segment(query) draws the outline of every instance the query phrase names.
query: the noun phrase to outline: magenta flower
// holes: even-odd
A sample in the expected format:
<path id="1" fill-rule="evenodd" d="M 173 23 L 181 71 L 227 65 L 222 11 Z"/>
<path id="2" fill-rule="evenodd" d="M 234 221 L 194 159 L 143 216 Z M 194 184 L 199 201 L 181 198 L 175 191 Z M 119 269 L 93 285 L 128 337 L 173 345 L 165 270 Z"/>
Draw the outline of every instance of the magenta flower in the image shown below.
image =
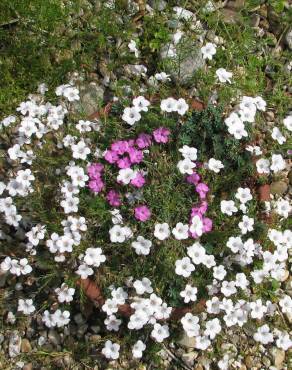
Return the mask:
<path id="1" fill-rule="evenodd" d="M 114 190 L 110 190 L 106 196 L 106 198 L 109 204 L 114 207 L 119 207 L 121 204 L 120 194 L 116 191 Z"/>
<path id="2" fill-rule="evenodd" d="M 207 202 L 205 201 L 203 201 L 200 205 L 200 206 L 193 207 L 191 211 L 191 218 L 195 216 L 195 215 L 199 215 L 201 216 L 206 213 L 208 206 Z"/>
<path id="3" fill-rule="evenodd" d="M 99 179 L 101 176 L 102 171 L 103 173 L 104 167 L 102 164 L 98 163 L 94 163 L 90 165 L 89 165 L 87 169 L 88 174 L 91 180 L 92 179 Z"/>
<path id="4" fill-rule="evenodd" d="M 157 143 L 167 143 L 169 139 L 170 132 L 169 129 L 168 129 L 164 127 L 161 127 L 153 131 L 153 135 L 154 139 Z"/>
<path id="5" fill-rule="evenodd" d="M 139 150 L 134 148 L 130 148 L 128 152 L 130 157 L 130 162 L 131 160 L 132 164 L 136 164 L 140 163 L 143 159 L 143 152 Z"/>
<path id="6" fill-rule="evenodd" d="M 103 190 L 104 186 L 104 184 L 102 180 L 101 181 L 101 177 L 100 179 L 96 179 L 90 180 L 88 186 L 93 192 L 98 193 Z"/>
<path id="7" fill-rule="evenodd" d="M 140 188 L 144 186 L 145 182 L 146 182 L 144 177 L 143 176 L 140 172 L 137 172 L 137 173 L 134 179 L 133 179 L 129 182 L 134 186 L 138 188 Z"/>
<path id="8" fill-rule="evenodd" d="M 138 148 L 143 149 L 149 147 L 151 145 L 152 141 L 151 135 L 143 133 L 141 133 L 136 140 L 136 146 L 137 144 Z"/>
<path id="9" fill-rule="evenodd" d="M 213 226 L 213 223 L 211 219 L 206 217 L 203 217 L 203 231 L 206 233 L 211 231 Z"/>
<path id="10" fill-rule="evenodd" d="M 118 155 L 122 155 L 128 151 L 129 147 L 129 146 L 128 142 L 124 140 L 119 140 L 121 141 L 117 141 L 111 144 L 111 150 L 113 151 Z"/>
<path id="11" fill-rule="evenodd" d="M 186 179 L 188 183 L 195 185 L 197 185 L 199 182 L 201 178 L 200 175 L 194 172 L 194 173 L 188 176 L 187 177 Z"/>
<path id="12" fill-rule="evenodd" d="M 199 196 L 201 199 L 205 199 L 206 197 L 207 192 L 209 191 L 209 186 L 208 188 L 207 184 L 203 183 L 198 183 L 200 184 L 196 185 L 196 190 L 199 195 Z"/>
<path id="13" fill-rule="evenodd" d="M 112 164 L 116 162 L 119 158 L 117 153 L 116 152 L 111 150 L 107 150 L 104 156 L 105 160 L 110 163 Z"/>
<path id="14" fill-rule="evenodd" d="M 130 158 L 127 157 L 127 156 L 123 156 L 125 157 L 118 159 L 117 164 L 120 169 L 130 168 L 132 163 L 131 162 Z"/>
<path id="15" fill-rule="evenodd" d="M 139 206 L 134 209 L 135 214 L 135 218 L 140 221 L 144 222 L 148 220 L 150 218 L 151 214 L 151 212 L 147 206 L 141 205 L 143 206 Z"/>

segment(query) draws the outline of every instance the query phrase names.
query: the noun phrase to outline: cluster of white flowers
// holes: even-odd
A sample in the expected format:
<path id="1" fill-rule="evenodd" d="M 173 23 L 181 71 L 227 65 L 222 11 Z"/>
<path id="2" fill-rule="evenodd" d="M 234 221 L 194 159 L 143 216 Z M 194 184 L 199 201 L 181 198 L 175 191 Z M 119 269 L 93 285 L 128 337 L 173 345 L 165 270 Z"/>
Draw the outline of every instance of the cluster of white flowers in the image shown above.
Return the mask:
<path id="1" fill-rule="evenodd" d="M 141 119 L 141 113 L 139 113 L 143 111 L 146 112 L 148 111 L 148 107 L 150 104 L 150 102 L 142 96 L 137 96 L 139 97 L 134 98 L 132 102 L 133 106 L 131 107 L 126 107 L 123 112 L 122 119 L 127 123 L 132 126 L 133 125 Z"/>
<path id="2" fill-rule="evenodd" d="M 239 105 L 237 111 L 231 113 L 225 120 L 225 124 L 227 125 L 229 133 L 234 136 L 235 139 L 239 140 L 243 138 L 248 136 L 248 132 L 246 131 L 245 124 L 246 122 L 250 123 L 254 123 L 257 110 L 264 111 L 266 110 L 266 102 L 259 96 L 255 97 L 255 98 L 247 96 L 243 96 Z"/>
<path id="3" fill-rule="evenodd" d="M 171 112 L 176 112 L 180 115 L 184 115 L 188 110 L 189 109 L 189 105 L 186 103 L 185 99 L 181 98 L 177 100 L 171 97 L 162 100 L 160 106 L 161 110 L 164 112 L 170 113 Z"/>
<path id="4" fill-rule="evenodd" d="M 98 267 L 103 263 L 104 263 L 106 259 L 105 255 L 102 254 L 102 249 L 100 248 L 87 248 L 83 257 L 83 255 L 79 256 L 79 258 L 83 263 L 79 265 L 78 269 L 76 272 L 82 279 L 86 279 L 88 276 L 93 275 L 94 271 L 91 267 Z"/>
<path id="5" fill-rule="evenodd" d="M 177 165 L 178 168 L 181 174 L 191 174 L 193 173 L 193 169 L 196 167 L 196 163 L 193 161 L 196 161 L 197 157 L 197 149 L 193 147 L 190 147 L 186 145 L 183 146 L 183 147 L 179 149 L 179 150 L 184 158 L 184 159 L 179 161 Z"/>

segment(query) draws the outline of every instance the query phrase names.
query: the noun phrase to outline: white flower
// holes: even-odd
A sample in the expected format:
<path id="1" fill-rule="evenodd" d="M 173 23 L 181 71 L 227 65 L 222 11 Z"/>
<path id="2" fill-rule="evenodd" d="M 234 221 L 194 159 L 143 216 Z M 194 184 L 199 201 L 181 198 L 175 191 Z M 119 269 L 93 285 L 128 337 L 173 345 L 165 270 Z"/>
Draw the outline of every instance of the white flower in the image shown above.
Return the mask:
<path id="1" fill-rule="evenodd" d="M 123 305 L 124 304 L 126 299 L 128 298 L 128 294 L 127 293 L 123 288 L 119 287 L 120 288 L 114 289 L 111 291 L 111 295 L 116 304 L 121 305 Z"/>
<path id="2" fill-rule="evenodd" d="M 103 305 L 102 308 L 103 311 L 106 312 L 109 316 L 117 312 L 118 310 L 118 304 L 115 299 L 107 299 Z"/>
<path id="3" fill-rule="evenodd" d="M 112 331 L 118 331 L 119 329 L 119 327 L 122 322 L 120 319 L 116 319 L 118 318 L 114 315 L 110 315 L 110 316 L 106 318 L 104 322 L 106 326 L 107 330 Z"/>
<path id="4" fill-rule="evenodd" d="M 203 336 L 197 336 L 196 339 L 195 344 L 195 348 L 202 350 L 205 350 L 210 346 L 211 342 L 208 338 L 209 337 Z"/>
<path id="5" fill-rule="evenodd" d="M 171 97 L 162 100 L 160 106 L 161 110 L 165 112 L 172 112 L 177 111 L 177 100 Z"/>
<path id="6" fill-rule="evenodd" d="M 134 345 L 132 348 L 132 353 L 134 358 L 141 358 L 143 354 L 143 352 L 146 348 L 146 345 L 140 340 L 138 340 Z"/>
<path id="7" fill-rule="evenodd" d="M 199 335 L 200 326 L 199 325 L 199 318 L 191 313 L 187 313 L 182 317 L 181 321 L 183 328 L 187 334 L 188 337 L 195 337 Z"/>
<path id="8" fill-rule="evenodd" d="M 57 327 L 62 327 L 66 325 L 70 322 L 70 312 L 66 310 L 63 311 L 63 312 L 59 309 L 58 309 L 54 312 L 53 317 L 53 321 Z"/>
<path id="9" fill-rule="evenodd" d="M 84 261 L 87 265 L 97 267 L 99 267 L 101 263 L 105 262 L 106 258 L 102 253 L 102 249 L 100 248 L 87 248 L 85 254 Z"/>
<path id="10" fill-rule="evenodd" d="M 285 169 L 286 167 L 286 163 L 281 154 L 273 154 L 272 156 L 271 163 L 271 167 L 270 165 L 271 170 L 275 172 L 275 173 Z"/>
<path id="11" fill-rule="evenodd" d="M 233 75 L 233 73 L 232 72 L 228 72 L 227 70 L 223 68 L 220 68 L 216 70 L 216 74 L 220 82 L 224 83 L 227 82 L 231 83 L 230 77 L 231 79 Z"/>
<path id="12" fill-rule="evenodd" d="M 176 111 L 177 111 L 179 115 L 184 115 L 187 111 L 189 109 L 189 105 L 186 103 L 185 99 L 181 98 L 179 99 L 178 99 L 176 107 Z"/>
<path id="13" fill-rule="evenodd" d="M 187 248 L 187 253 L 190 258 L 191 258 L 193 263 L 196 264 L 202 264 L 205 258 L 206 254 L 204 247 L 199 243 L 197 242 Z"/>
<path id="14" fill-rule="evenodd" d="M 82 140 L 77 143 L 78 144 L 73 144 L 71 147 L 73 154 L 73 158 L 78 159 L 86 160 L 87 156 L 90 152 L 90 149 L 88 148 L 83 140 Z"/>
<path id="15" fill-rule="evenodd" d="M 221 212 L 224 214 L 228 214 L 226 215 L 232 216 L 232 214 L 237 212 L 238 210 L 236 206 L 235 205 L 234 201 L 230 200 L 229 201 L 225 200 L 222 200 L 220 204 Z"/>
<path id="16" fill-rule="evenodd" d="M 188 145 L 184 145 L 183 147 L 179 149 L 179 152 L 181 152 L 183 157 L 192 161 L 193 161 L 197 160 L 197 149 L 193 147 L 189 147 Z"/>
<path id="17" fill-rule="evenodd" d="M 276 205 L 276 213 L 285 218 L 288 218 L 290 211 L 291 213 L 292 208 L 290 204 L 289 205 L 289 201 L 281 198 L 277 200 Z"/>
<path id="18" fill-rule="evenodd" d="M 154 323 L 153 329 L 151 333 L 151 335 L 157 342 L 162 343 L 165 338 L 169 337 L 169 330 L 168 325 L 163 325 L 163 326 L 158 323 L 156 323 L 155 325 Z"/>
<path id="19" fill-rule="evenodd" d="M 242 235 L 243 234 L 247 234 L 246 233 L 251 231 L 255 228 L 253 228 L 254 223 L 254 219 L 249 217 L 245 215 L 242 218 L 242 220 L 238 225 L 241 230 Z"/>
<path id="20" fill-rule="evenodd" d="M 279 302 L 279 304 L 283 313 L 292 314 L 292 298 L 290 296 L 286 295 L 284 295 L 284 296 Z"/>
<path id="21" fill-rule="evenodd" d="M 63 283 L 60 288 L 56 288 L 55 291 L 58 296 L 58 301 L 61 303 L 65 302 L 68 303 L 72 301 L 73 301 L 73 296 L 75 292 L 75 289 L 73 288 L 69 288 L 67 284 Z"/>
<path id="22" fill-rule="evenodd" d="M 23 299 L 19 299 L 18 302 L 18 311 L 23 312 L 24 315 L 29 315 L 35 311 L 35 308 L 33 304 L 33 300 L 32 299 L 28 299 L 24 300 Z"/>
<path id="23" fill-rule="evenodd" d="M 273 334 L 271 333 L 270 332 L 269 326 L 266 324 L 258 328 L 257 332 L 255 333 L 253 337 L 255 340 L 256 341 L 261 343 L 265 345 L 269 343 L 273 342 Z"/>
<path id="24" fill-rule="evenodd" d="M 246 150 L 250 152 L 256 156 L 258 156 L 262 154 L 262 151 L 259 146 L 252 146 L 250 145 L 246 147 Z"/>
<path id="25" fill-rule="evenodd" d="M 126 107 L 124 110 L 122 117 L 122 119 L 130 125 L 132 126 L 133 125 L 141 119 L 141 115 L 138 108 L 136 107 Z"/>
<path id="26" fill-rule="evenodd" d="M 221 326 L 220 322 L 218 318 L 215 318 L 206 322 L 206 328 L 203 335 L 211 337 L 210 338 L 210 339 L 214 339 L 216 335 L 220 333 L 221 331 Z"/>
<path id="27" fill-rule="evenodd" d="M 131 180 L 135 178 L 136 176 L 136 171 L 135 171 L 130 168 L 126 168 L 124 169 L 120 169 L 117 177 L 117 181 L 120 182 L 125 185 L 129 184 Z"/>
<path id="28" fill-rule="evenodd" d="M 228 127 L 228 132 L 232 135 L 233 135 L 235 139 L 239 140 L 243 138 L 241 137 L 247 137 L 248 135 L 247 130 L 246 132 L 245 127 L 242 121 L 241 121 L 229 126 Z"/>
<path id="29" fill-rule="evenodd" d="M 154 76 L 157 81 L 161 81 L 164 82 L 169 81 L 171 80 L 169 75 L 164 72 L 160 72 L 162 73 L 156 73 Z"/>
<path id="30" fill-rule="evenodd" d="M 227 273 L 223 265 L 218 265 L 220 266 L 215 266 L 213 269 L 213 277 L 218 280 L 223 280 Z"/>
<path id="31" fill-rule="evenodd" d="M 196 235 L 201 236 L 203 233 L 203 223 L 201 219 L 198 215 L 196 215 L 192 217 L 191 224 L 189 228 L 190 232 L 193 233 L 198 234 Z"/>
<path id="32" fill-rule="evenodd" d="M 274 127 L 272 131 L 271 137 L 275 140 L 281 145 L 285 142 L 286 142 L 286 139 L 281 132 L 278 127 Z"/>
<path id="33" fill-rule="evenodd" d="M 290 338 L 288 333 L 286 332 L 280 332 L 279 337 L 276 342 L 277 347 L 286 351 L 291 347 L 292 347 L 292 342 Z"/>
<path id="34" fill-rule="evenodd" d="M 139 96 L 133 99 L 133 106 L 137 108 L 139 112 L 142 111 L 146 112 L 148 111 L 148 107 L 150 104 L 150 102 L 142 96 Z"/>
<path id="35" fill-rule="evenodd" d="M 107 340 L 102 350 L 102 354 L 108 359 L 110 359 L 115 360 L 119 358 L 119 355 L 120 345 L 109 340 Z"/>
<path id="36" fill-rule="evenodd" d="M 145 277 L 141 279 L 143 280 L 136 280 L 133 285 L 137 293 L 137 294 L 141 295 L 145 293 L 145 292 L 151 294 L 153 291 L 153 289 L 151 285 L 151 281 L 147 278 Z"/>
<path id="37" fill-rule="evenodd" d="M 269 174 L 270 172 L 270 163 L 268 159 L 261 158 L 256 162 L 257 172 L 261 174 Z"/>
<path id="38" fill-rule="evenodd" d="M 263 317 L 267 311 L 267 307 L 263 305 L 261 299 L 257 299 L 256 301 L 249 303 L 249 306 L 251 310 L 251 317 L 255 319 L 259 319 L 263 318 Z"/>
<path id="39" fill-rule="evenodd" d="M 148 255 L 150 252 L 150 248 L 151 250 L 152 243 L 150 240 L 146 239 L 142 236 L 138 236 L 136 241 L 132 242 L 131 244 L 135 251 L 138 255 Z"/>
<path id="40" fill-rule="evenodd" d="M 213 57 L 216 53 L 216 44 L 211 43 L 207 43 L 206 45 L 201 48 L 202 56 L 203 54 L 203 59 L 207 59 L 212 60 Z"/>
<path id="41" fill-rule="evenodd" d="M 194 301 L 193 302 L 197 300 L 197 288 L 192 286 L 188 284 L 187 283 L 184 290 L 180 292 L 180 296 L 184 298 L 184 303 L 189 303 L 190 301 Z"/>
<path id="42" fill-rule="evenodd" d="M 173 229 L 172 230 L 173 236 L 174 234 L 175 239 L 180 240 L 188 239 L 188 234 L 189 226 L 180 222 L 181 223 L 177 223 L 175 228 Z"/>
<path id="43" fill-rule="evenodd" d="M 217 160 L 213 158 L 211 158 L 210 160 L 209 158 L 208 164 L 208 168 L 212 171 L 216 172 L 214 173 L 219 173 L 220 171 L 220 169 L 224 168 L 224 167 L 223 163 L 219 160 Z"/>
<path id="44" fill-rule="evenodd" d="M 237 291 L 236 287 L 235 286 L 235 282 L 233 281 L 223 281 L 222 284 L 221 288 L 221 292 L 223 293 L 225 297 L 228 297 L 236 293 Z"/>
<path id="45" fill-rule="evenodd" d="M 290 131 L 292 131 L 292 115 L 290 115 L 286 117 L 283 121 L 284 125 L 286 128 L 287 129 Z"/>
<path id="46" fill-rule="evenodd" d="M 139 52 L 137 48 L 136 42 L 133 40 L 131 40 L 128 44 L 128 49 L 129 47 L 130 51 L 134 53 L 136 58 L 140 57 L 139 56 Z"/>
<path id="47" fill-rule="evenodd" d="M 244 204 L 250 200 L 252 200 L 252 196 L 251 192 L 249 188 L 240 188 L 242 187 L 238 188 L 236 193 L 235 196 L 240 202 Z"/>
<path id="48" fill-rule="evenodd" d="M 162 240 L 163 240 L 167 239 L 170 235 L 170 229 L 168 224 L 167 223 L 164 223 L 160 224 L 156 224 L 155 226 L 154 235 L 157 239 Z"/>
<path id="49" fill-rule="evenodd" d="M 91 268 L 85 264 L 81 264 L 80 266 L 79 264 L 78 271 L 77 269 L 76 274 L 80 275 L 81 279 L 87 279 L 88 276 L 93 275 L 94 272 L 92 268 Z"/>
<path id="50" fill-rule="evenodd" d="M 242 121 L 242 122 L 246 122 L 253 123 L 255 122 L 255 118 L 256 110 L 250 110 L 244 109 L 246 110 L 241 110 L 238 112 Z"/>
<path id="51" fill-rule="evenodd" d="M 191 262 L 189 257 L 185 257 L 182 259 L 180 259 L 175 262 L 175 270 L 176 274 L 181 275 L 184 277 L 188 277 L 192 274 L 190 273 L 195 270 L 195 267 Z"/>
<path id="52" fill-rule="evenodd" d="M 254 98 L 254 102 L 256 106 L 257 109 L 261 111 L 265 111 L 266 109 L 266 102 L 262 97 L 258 96 Z"/>
<path id="53" fill-rule="evenodd" d="M 193 172 L 193 168 L 197 167 L 196 166 L 196 164 L 189 159 L 188 158 L 184 158 L 186 159 L 181 160 L 177 163 L 177 167 L 182 174 L 187 174 L 191 175 Z"/>
<path id="54" fill-rule="evenodd" d="M 131 229 L 127 227 L 122 227 L 119 225 L 115 225 L 109 230 L 110 238 L 111 242 L 116 243 L 122 243 L 132 235 Z"/>

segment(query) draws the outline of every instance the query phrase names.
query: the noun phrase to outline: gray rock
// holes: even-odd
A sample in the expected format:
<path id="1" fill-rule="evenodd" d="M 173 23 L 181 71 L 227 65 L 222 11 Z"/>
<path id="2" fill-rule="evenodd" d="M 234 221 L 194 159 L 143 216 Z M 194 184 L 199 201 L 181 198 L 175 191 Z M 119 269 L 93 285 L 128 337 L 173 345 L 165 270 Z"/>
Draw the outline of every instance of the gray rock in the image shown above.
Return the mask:
<path id="1" fill-rule="evenodd" d="M 167 2 L 163 0 L 150 0 L 149 3 L 152 8 L 156 10 L 161 11 L 165 9 L 167 5 Z"/>
<path id="2" fill-rule="evenodd" d="M 74 320 L 77 325 L 81 325 L 85 323 L 85 321 L 81 313 L 79 313 L 74 316 Z"/>
<path id="3" fill-rule="evenodd" d="M 52 329 L 50 329 L 48 335 L 49 342 L 55 345 L 61 344 L 60 343 L 61 339 L 60 336 L 56 330 Z"/>
<path id="4" fill-rule="evenodd" d="M 282 367 L 282 365 L 285 359 L 285 351 L 276 347 L 274 347 L 271 349 L 271 353 L 273 360 L 273 364 L 279 369 L 283 368 Z"/>
<path id="5" fill-rule="evenodd" d="M 290 29 L 289 29 L 285 36 L 285 41 L 289 49 L 292 50 L 292 28 Z"/>
<path id="6" fill-rule="evenodd" d="M 183 85 L 188 86 L 191 82 L 191 80 L 194 76 L 196 72 L 205 66 L 205 62 L 202 56 L 201 50 L 198 46 L 194 44 L 190 45 L 184 44 L 186 45 L 179 45 L 176 49 L 177 56 L 171 57 L 167 51 L 169 46 L 165 46 L 161 51 L 160 56 L 164 62 L 164 66 L 167 73 L 169 73 L 174 80 Z"/>
<path id="7" fill-rule="evenodd" d="M 189 348 L 194 348 L 195 344 L 195 342 L 196 342 L 194 337 L 189 337 L 184 333 L 181 338 L 178 342 L 178 344 L 184 347 Z"/>
<path id="8" fill-rule="evenodd" d="M 11 333 L 9 340 L 8 348 L 8 352 L 10 357 L 13 358 L 19 355 L 20 354 L 21 344 L 21 339 L 19 335 L 18 336 L 18 332 L 15 331 Z"/>
<path id="9" fill-rule="evenodd" d="M 276 181 L 271 184 L 270 189 L 271 193 L 275 195 L 280 195 L 285 194 L 288 188 L 288 184 L 286 182 L 282 181 Z"/>
<path id="10" fill-rule="evenodd" d="M 184 353 L 182 356 L 182 360 L 189 366 L 193 366 L 196 358 L 197 358 L 198 354 L 197 352 L 191 351 L 193 352 Z"/>
<path id="11" fill-rule="evenodd" d="M 103 101 L 104 95 L 104 88 L 95 82 L 90 83 L 81 85 L 79 88 L 80 92 L 80 100 L 73 103 L 72 108 L 74 112 L 78 112 L 83 114 L 89 116 L 98 111 L 100 103 Z"/>

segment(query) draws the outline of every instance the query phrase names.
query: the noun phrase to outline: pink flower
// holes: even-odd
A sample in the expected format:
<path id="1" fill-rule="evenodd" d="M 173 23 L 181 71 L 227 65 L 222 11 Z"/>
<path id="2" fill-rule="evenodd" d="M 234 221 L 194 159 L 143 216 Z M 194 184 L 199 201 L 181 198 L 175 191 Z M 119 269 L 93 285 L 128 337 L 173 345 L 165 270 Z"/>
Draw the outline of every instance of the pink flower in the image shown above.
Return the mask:
<path id="1" fill-rule="evenodd" d="M 115 152 L 118 155 L 122 155 L 128 151 L 129 147 L 129 145 L 127 141 L 123 140 L 119 141 L 117 141 L 111 144 L 111 150 Z"/>
<path id="2" fill-rule="evenodd" d="M 147 206 L 139 206 L 134 209 L 135 214 L 135 218 L 140 221 L 144 222 L 148 220 L 150 218 L 151 214 L 151 212 Z"/>
<path id="3" fill-rule="evenodd" d="M 130 148 L 128 152 L 130 157 L 130 162 L 131 160 L 132 164 L 136 164 L 140 163 L 143 159 L 143 152 L 139 150 L 132 147 L 133 148 Z"/>
<path id="4" fill-rule="evenodd" d="M 133 179 L 129 182 L 134 186 L 138 188 L 140 188 L 144 186 L 145 182 L 146 182 L 144 177 L 143 176 L 140 172 L 137 172 L 137 173 L 134 179 Z"/>
<path id="5" fill-rule="evenodd" d="M 143 133 L 141 133 L 136 140 L 136 144 L 138 147 L 138 148 L 142 149 L 146 148 L 150 146 L 152 141 L 151 135 Z"/>
<path id="6" fill-rule="evenodd" d="M 87 169 L 88 174 L 91 180 L 92 179 L 99 179 L 101 176 L 102 171 L 103 173 L 104 167 L 102 164 L 98 163 L 94 163 L 90 165 L 89 165 Z"/>
<path id="7" fill-rule="evenodd" d="M 153 131 L 153 135 L 154 139 L 157 143 L 167 143 L 169 139 L 170 132 L 167 128 L 163 127 L 161 127 Z"/>
<path id="8" fill-rule="evenodd" d="M 203 217 L 203 231 L 206 233 L 211 231 L 213 226 L 213 223 L 211 219 L 206 217 Z"/>
<path id="9" fill-rule="evenodd" d="M 119 207 L 121 205 L 121 201 L 120 196 L 118 192 L 114 190 L 110 190 L 106 196 L 106 198 L 110 205 L 114 207 Z"/>
<path id="10" fill-rule="evenodd" d="M 201 178 L 200 175 L 194 172 L 194 173 L 188 176 L 187 177 L 186 179 L 188 183 L 195 185 L 197 185 L 199 182 Z"/>
<path id="11" fill-rule="evenodd" d="M 98 193 L 102 190 L 103 190 L 104 186 L 104 184 L 102 180 L 100 179 L 102 178 L 98 179 L 90 180 L 88 186 L 93 192 Z"/>
<path id="12" fill-rule="evenodd" d="M 207 192 L 209 191 L 209 186 L 208 188 L 207 184 L 203 183 L 198 183 L 200 184 L 196 185 L 196 190 L 199 195 L 201 199 L 205 199 L 206 197 Z"/>
<path id="13" fill-rule="evenodd" d="M 116 162 L 119 158 L 117 153 L 116 152 L 111 150 L 107 150 L 104 156 L 105 160 L 110 163 L 112 164 Z"/>
<path id="14" fill-rule="evenodd" d="M 191 218 L 195 216 L 195 215 L 199 215 L 201 216 L 206 213 L 208 206 L 207 202 L 205 201 L 203 201 L 200 205 L 200 206 L 193 207 L 191 211 Z"/>
<path id="15" fill-rule="evenodd" d="M 131 166 L 131 162 L 130 158 L 127 157 L 127 156 L 123 156 L 125 157 L 118 159 L 117 164 L 120 169 L 130 168 Z"/>

